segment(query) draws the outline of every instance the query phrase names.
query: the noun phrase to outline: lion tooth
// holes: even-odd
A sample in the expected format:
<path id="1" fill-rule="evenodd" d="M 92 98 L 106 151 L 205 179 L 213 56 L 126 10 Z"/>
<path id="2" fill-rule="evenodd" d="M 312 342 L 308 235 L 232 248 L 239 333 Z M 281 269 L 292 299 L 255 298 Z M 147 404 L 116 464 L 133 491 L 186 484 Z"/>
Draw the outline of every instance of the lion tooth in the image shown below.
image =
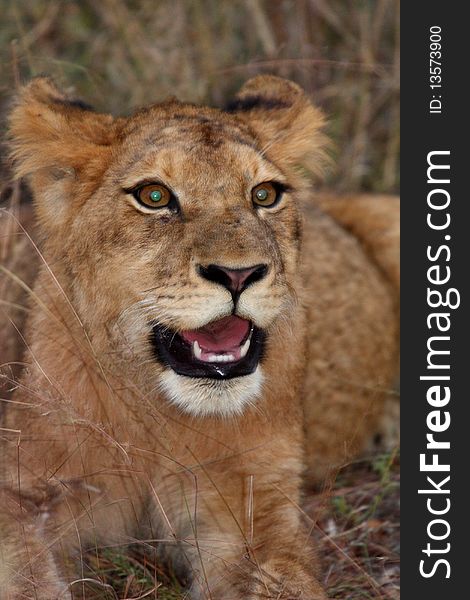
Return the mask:
<path id="1" fill-rule="evenodd" d="M 241 347 L 240 350 L 240 358 L 244 358 L 246 355 L 250 346 L 251 340 L 251 336 L 250 336 Z"/>
<path id="2" fill-rule="evenodd" d="M 230 362 L 234 360 L 234 356 L 230 354 L 224 354 L 216 355 L 218 354 L 213 354 L 207 358 L 207 361 L 213 363 L 217 362 L 218 363 Z"/>
<path id="3" fill-rule="evenodd" d="M 202 356 L 202 351 L 197 340 L 196 339 L 193 343 L 193 348 L 192 348 L 195 358 L 201 360 Z"/>

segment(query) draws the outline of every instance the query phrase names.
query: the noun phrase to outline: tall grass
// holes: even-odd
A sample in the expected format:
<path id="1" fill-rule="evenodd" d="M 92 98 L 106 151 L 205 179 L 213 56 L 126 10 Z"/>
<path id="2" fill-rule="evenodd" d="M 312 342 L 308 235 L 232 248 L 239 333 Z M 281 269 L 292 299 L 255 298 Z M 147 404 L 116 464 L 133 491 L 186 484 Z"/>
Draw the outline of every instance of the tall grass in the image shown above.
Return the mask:
<path id="1" fill-rule="evenodd" d="M 3 107 L 17 82 L 38 74 L 49 73 L 67 90 L 86 99 L 100 109 L 124 114 L 139 105 L 174 95 L 184 100 L 220 105 L 227 101 L 245 79 L 259 73 L 272 73 L 298 81 L 330 117 L 330 132 L 336 143 L 336 169 L 330 176 L 329 185 L 345 190 L 398 191 L 399 111 L 399 0 L 99 0 L 0 0 L 1 27 L 0 32 L 0 91 Z"/>

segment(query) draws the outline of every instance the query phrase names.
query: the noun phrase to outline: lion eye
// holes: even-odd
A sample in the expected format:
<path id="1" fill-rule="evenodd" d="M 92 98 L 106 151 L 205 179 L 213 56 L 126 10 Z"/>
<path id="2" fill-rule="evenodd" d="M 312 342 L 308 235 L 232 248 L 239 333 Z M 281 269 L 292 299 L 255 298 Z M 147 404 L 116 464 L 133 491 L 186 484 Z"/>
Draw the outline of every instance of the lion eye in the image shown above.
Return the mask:
<path id="1" fill-rule="evenodd" d="M 264 207 L 272 207 L 279 201 L 281 194 L 275 184 L 270 182 L 265 182 L 254 187 L 252 191 L 252 201 L 255 206 Z"/>
<path id="2" fill-rule="evenodd" d="M 134 193 L 135 198 L 143 205 L 149 208 L 156 209 L 168 207 L 172 200 L 172 194 L 166 187 L 160 184 L 147 184 L 137 189 Z"/>

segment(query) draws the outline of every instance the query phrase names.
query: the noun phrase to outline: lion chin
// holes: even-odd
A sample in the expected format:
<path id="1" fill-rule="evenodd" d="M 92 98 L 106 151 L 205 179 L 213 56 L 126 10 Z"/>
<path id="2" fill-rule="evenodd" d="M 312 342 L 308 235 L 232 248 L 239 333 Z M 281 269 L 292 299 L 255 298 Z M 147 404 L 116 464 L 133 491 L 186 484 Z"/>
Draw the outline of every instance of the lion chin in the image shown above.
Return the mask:
<path id="1" fill-rule="evenodd" d="M 168 400 L 182 411 L 195 417 L 203 417 L 210 416 L 227 418 L 242 414 L 247 407 L 254 406 L 255 401 L 261 394 L 264 378 L 261 365 L 252 374 L 228 379 L 199 378 L 183 376 L 169 368 L 161 375 L 160 386 Z"/>

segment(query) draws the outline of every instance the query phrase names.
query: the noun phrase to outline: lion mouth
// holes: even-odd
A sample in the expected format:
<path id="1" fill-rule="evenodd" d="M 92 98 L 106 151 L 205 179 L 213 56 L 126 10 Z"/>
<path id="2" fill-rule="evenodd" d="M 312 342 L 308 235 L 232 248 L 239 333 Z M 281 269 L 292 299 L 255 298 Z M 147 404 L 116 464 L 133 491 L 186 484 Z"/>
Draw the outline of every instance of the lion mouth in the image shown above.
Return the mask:
<path id="1" fill-rule="evenodd" d="M 159 325 L 154 325 L 152 334 L 154 347 L 158 359 L 179 374 L 191 377 L 199 377 L 219 379 L 227 379 L 251 374 L 255 371 L 262 356 L 265 339 L 265 333 L 249 321 L 233 315 L 210 323 L 200 329 L 177 332 Z"/>

